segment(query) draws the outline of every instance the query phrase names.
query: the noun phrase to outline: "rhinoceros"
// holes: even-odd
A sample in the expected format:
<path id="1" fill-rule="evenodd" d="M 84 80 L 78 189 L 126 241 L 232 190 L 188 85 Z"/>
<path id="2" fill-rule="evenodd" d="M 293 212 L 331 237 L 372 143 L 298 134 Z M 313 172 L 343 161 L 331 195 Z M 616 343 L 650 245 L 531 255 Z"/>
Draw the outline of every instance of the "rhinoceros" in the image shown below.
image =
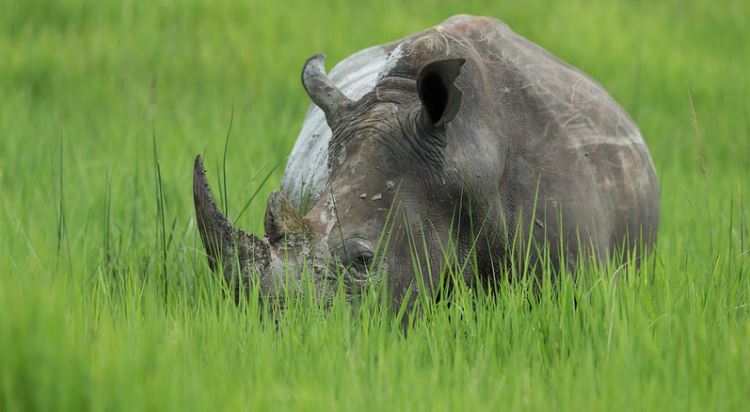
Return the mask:
<path id="1" fill-rule="evenodd" d="M 627 113 L 591 78 L 510 29 L 506 24 L 493 18 L 459 15 L 406 38 L 357 52 L 336 65 L 327 76 L 322 54 L 308 58 L 302 71 L 302 83 L 312 102 L 288 161 L 280 189 L 269 196 L 264 223 L 265 237 L 258 237 L 233 227 L 214 204 L 200 155 L 194 165 L 194 198 L 199 230 L 211 269 L 220 269 L 239 297 L 254 283 L 265 296 L 277 297 L 301 282 L 302 273 L 311 274 L 315 292 L 322 299 L 329 299 L 342 284 L 348 296 L 356 296 L 367 285 L 386 284 L 392 303 L 413 302 L 417 288 L 434 296 L 447 265 L 460 266 L 453 271 L 470 286 L 496 278 L 514 264 L 529 264 L 535 274 L 543 259 L 549 267 L 574 269 L 582 260 L 601 261 L 622 253 L 639 258 L 653 246 L 659 223 L 659 189 L 652 160 L 637 126 Z"/>

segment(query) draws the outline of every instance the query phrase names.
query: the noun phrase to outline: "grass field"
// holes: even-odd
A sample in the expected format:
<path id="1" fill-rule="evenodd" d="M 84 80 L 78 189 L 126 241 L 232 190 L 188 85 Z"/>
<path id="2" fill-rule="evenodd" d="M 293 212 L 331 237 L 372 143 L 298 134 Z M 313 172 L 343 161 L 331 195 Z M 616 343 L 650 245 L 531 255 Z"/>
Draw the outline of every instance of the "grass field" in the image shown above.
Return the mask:
<path id="1" fill-rule="evenodd" d="M 128 0 L 0 0 L 0 410 L 469 410 L 745 410 L 750 394 L 750 81 L 750 3 L 745 1 L 513 1 L 397 2 L 333 1 L 321 6 L 309 1 Z M 235 217 L 268 172 L 274 171 L 238 224 L 260 233 L 266 196 L 279 186 L 285 163 L 309 103 L 298 78 L 304 58 L 318 52 L 327 52 L 331 64 L 360 49 L 411 34 L 460 12 L 493 16 L 599 80 L 639 123 L 655 162 L 662 189 L 662 221 L 657 252 L 640 274 L 613 277 L 614 269 L 591 273 L 530 298 L 524 288 L 505 285 L 491 297 L 461 293 L 432 307 L 415 320 L 406 337 L 394 317 L 372 304 L 353 311 L 342 303 L 325 312 L 304 301 L 286 311 L 275 328 L 253 303 L 239 306 L 221 296 L 221 283 L 206 268 L 194 221 L 191 194 L 192 157 L 203 152 L 215 186 L 231 117 L 233 121 L 226 164 L 229 215 Z"/>

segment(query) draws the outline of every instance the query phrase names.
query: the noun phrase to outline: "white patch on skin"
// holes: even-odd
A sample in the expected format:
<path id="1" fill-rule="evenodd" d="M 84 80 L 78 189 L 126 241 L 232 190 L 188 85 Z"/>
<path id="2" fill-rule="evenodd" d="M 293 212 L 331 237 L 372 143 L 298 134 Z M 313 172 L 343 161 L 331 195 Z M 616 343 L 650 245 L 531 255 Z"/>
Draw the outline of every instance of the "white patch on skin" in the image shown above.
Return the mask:
<path id="1" fill-rule="evenodd" d="M 342 145 L 341 150 L 339 153 L 338 160 L 337 158 L 338 164 L 339 166 L 343 165 L 346 159 L 346 145 Z"/>
<path id="2" fill-rule="evenodd" d="M 316 105 L 311 104 L 304 121 L 299 135 L 289 157 L 282 183 L 282 192 L 294 205 L 299 206 L 305 194 L 310 194 L 310 201 L 314 203 L 320 196 L 328 181 L 328 146 L 332 133 L 321 110 Z M 381 46 L 376 46 L 358 52 L 344 59 L 331 70 L 329 76 L 347 97 L 355 101 L 372 91 L 380 78 L 394 67 L 403 54 L 402 48 L 397 47 L 388 55 Z"/>
<path id="3" fill-rule="evenodd" d="M 319 214 L 319 219 L 322 224 L 326 225 L 328 222 L 328 217 L 326 212 L 324 211 Z"/>
<path id="4" fill-rule="evenodd" d="M 332 230 L 334 225 L 335 225 L 336 221 L 335 219 L 332 219 L 327 222 L 325 232 L 325 237 L 323 237 L 327 240 Z"/>
<path id="5" fill-rule="evenodd" d="M 326 122 L 323 112 L 316 105 L 311 105 L 304 122 L 300 133 L 288 159 L 287 167 L 282 182 L 282 189 L 284 194 L 294 205 L 298 206 L 308 190 L 311 194 L 310 203 L 314 203 L 325 186 L 328 179 L 327 163 L 328 159 L 328 143 L 331 137 L 331 131 Z"/>
<path id="6" fill-rule="evenodd" d="M 328 244 L 331 233 L 337 221 L 335 212 L 332 203 L 330 193 L 326 200 L 326 210 L 320 211 L 319 214 L 319 222 L 325 226 L 322 235 L 316 244 L 312 245 L 312 252 L 316 257 L 325 256 L 328 252 Z"/>
<path id="7" fill-rule="evenodd" d="M 378 74 L 377 80 L 379 80 L 386 76 L 397 64 L 403 56 L 402 44 L 399 44 L 392 52 L 388 54 L 387 58 L 384 63 Z"/>
<path id="8" fill-rule="evenodd" d="M 582 135 L 576 136 L 576 140 L 571 142 L 568 148 L 575 149 L 582 147 L 594 145 L 628 146 L 637 145 L 646 145 L 639 132 L 635 134 L 628 136 L 614 136 L 592 135 Z"/>
<path id="9" fill-rule="evenodd" d="M 324 224 L 325 226 L 324 232 L 318 243 L 314 247 L 315 252 L 316 256 L 325 256 L 328 251 L 328 244 L 331 233 L 336 223 L 335 212 L 330 204 L 330 194 L 329 197 L 328 208 L 333 218 L 328 219 L 328 213 L 324 212 L 321 212 L 320 217 L 320 222 Z"/>

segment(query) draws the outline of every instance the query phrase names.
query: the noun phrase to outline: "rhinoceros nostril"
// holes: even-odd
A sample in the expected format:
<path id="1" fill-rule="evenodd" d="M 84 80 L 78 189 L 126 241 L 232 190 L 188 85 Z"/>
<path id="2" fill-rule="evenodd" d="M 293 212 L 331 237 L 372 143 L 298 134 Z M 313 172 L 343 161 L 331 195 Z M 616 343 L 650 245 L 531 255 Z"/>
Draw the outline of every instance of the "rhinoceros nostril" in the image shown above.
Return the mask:
<path id="1" fill-rule="evenodd" d="M 360 271 L 367 271 L 371 266 L 373 258 L 373 254 L 369 251 L 360 254 L 356 256 L 350 261 L 349 266 L 354 268 Z"/>
<path id="2" fill-rule="evenodd" d="M 339 249 L 339 254 L 341 262 L 344 266 L 353 268 L 359 271 L 365 271 L 369 269 L 373 261 L 374 255 L 370 242 L 362 238 L 354 237 L 346 240 L 342 248 Z"/>

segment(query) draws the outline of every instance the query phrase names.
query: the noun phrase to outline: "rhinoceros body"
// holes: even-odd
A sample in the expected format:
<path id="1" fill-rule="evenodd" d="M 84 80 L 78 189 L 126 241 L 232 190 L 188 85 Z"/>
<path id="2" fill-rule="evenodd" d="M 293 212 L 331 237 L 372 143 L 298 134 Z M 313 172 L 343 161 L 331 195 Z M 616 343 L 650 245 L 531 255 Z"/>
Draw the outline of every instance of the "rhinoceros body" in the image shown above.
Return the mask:
<path id="1" fill-rule="evenodd" d="M 472 270 L 464 270 L 467 282 L 496 273 L 521 260 L 533 264 L 546 256 L 553 266 L 573 267 L 581 257 L 607 258 L 615 253 L 635 253 L 638 257 L 654 243 L 659 219 L 659 190 L 651 158 L 638 128 L 624 110 L 594 80 L 514 32 L 501 21 L 484 17 L 455 16 L 434 27 L 395 42 L 362 50 L 343 60 L 326 77 L 320 55 L 307 61 L 302 82 L 313 101 L 290 156 L 279 193 L 271 197 L 266 218 L 266 238 L 260 239 L 220 223 L 203 181 L 202 165 L 196 173 L 196 207 L 210 261 L 239 260 L 240 266 L 224 265 L 227 278 L 238 269 L 244 279 L 259 271 L 263 289 L 273 290 L 279 281 L 289 282 L 301 261 L 310 262 L 322 283 L 332 280 L 332 268 L 342 269 L 360 284 L 376 276 L 386 276 L 396 302 L 407 297 L 418 275 L 427 277 L 427 291 L 433 289 L 450 255 L 457 262 L 471 262 Z M 311 207 L 304 216 L 295 210 L 305 204 Z M 383 246 L 383 230 L 388 230 L 388 251 Z"/>

